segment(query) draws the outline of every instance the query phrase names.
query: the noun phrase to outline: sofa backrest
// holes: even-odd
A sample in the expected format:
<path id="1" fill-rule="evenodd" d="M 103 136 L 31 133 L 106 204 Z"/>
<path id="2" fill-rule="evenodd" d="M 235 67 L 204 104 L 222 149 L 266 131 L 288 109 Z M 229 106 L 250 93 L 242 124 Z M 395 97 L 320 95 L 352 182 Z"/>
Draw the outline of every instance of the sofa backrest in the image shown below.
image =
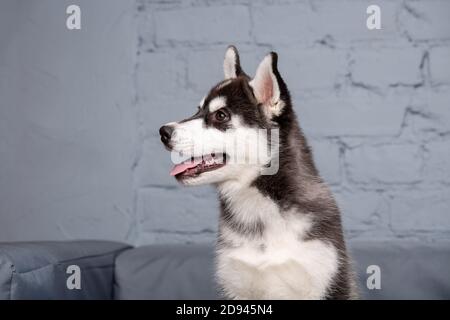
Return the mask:
<path id="1" fill-rule="evenodd" d="M 354 263 L 354 268 L 357 273 L 361 298 L 366 299 L 450 299 L 450 243 L 398 242 L 351 242 L 349 246 Z M 214 280 L 214 251 L 212 246 L 202 245 L 159 245 L 157 246 L 146 246 L 124 252 L 117 258 L 115 275 L 115 299 L 214 299 L 218 298 Z M 376 278 L 379 270 L 379 284 Z"/>

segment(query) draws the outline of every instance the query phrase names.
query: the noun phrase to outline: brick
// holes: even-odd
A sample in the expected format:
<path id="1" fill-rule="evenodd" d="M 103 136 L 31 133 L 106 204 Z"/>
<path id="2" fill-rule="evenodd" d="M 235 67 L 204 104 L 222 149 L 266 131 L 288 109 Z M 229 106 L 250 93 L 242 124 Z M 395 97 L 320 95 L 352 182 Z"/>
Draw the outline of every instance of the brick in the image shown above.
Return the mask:
<path id="1" fill-rule="evenodd" d="M 406 108 L 409 102 L 409 97 L 402 95 L 390 94 L 383 96 L 364 90 L 353 88 L 347 92 L 340 94 L 336 93 L 316 98 L 306 98 L 301 101 L 295 101 L 295 105 L 299 116 L 300 122 L 306 133 L 309 135 L 321 137 L 328 136 L 384 136 L 397 135 L 400 130 Z"/>
<path id="2" fill-rule="evenodd" d="M 193 94 L 189 91 L 184 90 L 180 90 L 172 96 L 164 96 L 160 97 L 156 96 L 152 100 L 150 96 L 145 98 L 141 97 L 138 103 L 139 111 L 139 121 L 143 126 L 146 135 L 152 135 L 157 136 L 159 135 L 158 131 L 161 125 L 170 122 L 185 119 L 196 113 L 199 102 L 203 96 L 199 94 Z"/>
<path id="3" fill-rule="evenodd" d="M 449 217 L 450 209 L 450 189 L 447 187 L 446 189 L 434 190 L 424 190 L 410 191 L 393 195 L 390 205 L 391 207 L 391 224 L 394 231 L 400 232 L 429 231 L 433 232 L 450 230 L 450 221 Z"/>
<path id="4" fill-rule="evenodd" d="M 170 152 L 166 150 L 160 140 L 158 136 L 151 136 L 145 140 L 142 146 L 141 157 L 135 172 L 137 187 L 140 188 L 148 186 L 170 186 L 175 187 L 179 185 L 176 181 L 169 173 L 174 164 L 172 162 Z"/>
<path id="5" fill-rule="evenodd" d="M 419 40 L 446 40 L 450 39 L 450 19 L 448 19 L 448 12 L 450 12 L 450 2 L 445 0 L 441 0 L 439 1 L 406 1 L 403 5 L 399 14 L 399 24 L 412 39 Z"/>
<path id="6" fill-rule="evenodd" d="M 334 193 L 340 210 L 343 221 L 344 229 L 348 231 L 354 231 L 369 230 L 378 228 L 381 225 L 387 224 L 388 220 L 387 204 L 385 199 L 378 193 L 374 191 L 343 190 Z"/>
<path id="7" fill-rule="evenodd" d="M 169 231 L 186 232 L 200 232 L 206 230 L 215 230 L 218 222 L 219 207 L 217 197 L 211 187 L 207 187 L 187 188 L 181 187 L 179 188 L 147 188 L 139 190 L 138 197 L 138 216 L 140 220 L 140 228 L 141 232 Z"/>
<path id="8" fill-rule="evenodd" d="M 411 125 L 414 131 L 419 137 L 423 137 L 425 133 L 432 133 L 445 134 L 450 132 L 450 110 L 448 102 L 450 99 L 450 91 L 432 91 L 428 90 L 419 96 L 414 103 L 414 107 L 418 113 L 412 117 Z"/>
<path id="9" fill-rule="evenodd" d="M 173 97 L 174 94 L 179 92 L 186 87 L 186 70 L 182 52 L 173 50 L 169 50 L 161 52 L 144 52 L 138 57 L 137 84 L 137 89 L 139 97 L 148 100 L 153 100 L 162 97 Z"/>
<path id="10" fill-rule="evenodd" d="M 375 145 L 369 146 L 365 145 L 347 151 L 345 157 L 345 161 L 350 180 L 357 183 L 373 184 L 382 183 L 395 183 L 399 184 L 406 183 L 412 183 L 421 181 L 421 170 L 423 161 L 419 146 L 408 144 L 403 145 Z"/>
<path id="11" fill-rule="evenodd" d="M 236 43 L 250 41 L 250 22 L 248 8 L 245 6 L 238 5 L 236 6 L 220 6 L 200 7 L 184 8 L 168 10 L 158 10 L 155 12 L 156 34 L 156 40 L 158 44 L 163 44 L 169 42 L 183 42 L 209 44 L 212 43 Z"/>
<path id="12" fill-rule="evenodd" d="M 155 22 L 154 20 L 153 11 L 146 7 L 142 7 L 148 10 L 146 11 L 138 11 L 137 20 L 136 18 L 137 24 L 137 34 L 139 39 L 138 44 L 138 48 L 141 52 L 147 50 L 154 50 L 154 42 L 156 34 L 155 33 Z"/>
<path id="13" fill-rule="evenodd" d="M 224 79 L 223 68 L 223 62 L 226 49 L 226 45 L 216 50 L 201 50 L 203 51 L 193 50 L 186 55 L 187 66 L 188 84 L 189 88 L 199 94 L 199 101 L 209 90 L 213 86 Z"/>
<path id="14" fill-rule="evenodd" d="M 422 82 L 420 69 L 423 53 L 421 49 L 407 48 L 382 48 L 384 49 L 356 50 L 352 55 L 353 63 L 351 68 L 352 80 L 356 82 L 371 86 L 380 87 L 385 87 L 398 84 L 405 85 L 416 85 Z"/>
<path id="15" fill-rule="evenodd" d="M 425 181 L 435 181 L 447 183 L 450 183 L 450 138 L 445 140 L 437 141 L 433 141 L 426 144 L 427 153 L 427 157 L 425 161 L 424 173 L 424 177 Z"/>
<path id="16" fill-rule="evenodd" d="M 308 43 L 320 40 L 328 36 L 339 42 L 350 42 L 356 40 L 394 39 L 399 36 L 396 29 L 395 16 L 397 4 L 389 1 L 377 1 L 382 11 L 382 30 L 367 30 L 366 23 L 367 15 L 366 10 L 370 3 L 350 1 L 341 2 L 331 1 L 321 1 L 311 4 L 305 2 L 296 4 L 255 6 L 253 10 L 254 27 L 253 32 L 258 42 L 275 44 Z"/>
<path id="17" fill-rule="evenodd" d="M 326 181 L 330 184 L 338 184 L 341 178 L 340 161 L 340 149 L 339 145 L 331 141 L 327 140 L 314 140 L 313 138 L 310 142 L 312 149 L 315 163 L 322 177 Z"/>
<path id="18" fill-rule="evenodd" d="M 137 105 L 139 112 L 139 120 L 145 130 L 145 134 L 148 134 L 157 136 L 159 127 L 164 124 L 170 122 L 184 119 L 195 113 L 196 107 L 203 96 L 202 94 L 192 92 L 187 86 L 186 79 L 186 69 L 185 64 L 181 57 L 183 53 L 170 50 L 166 52 L 160 52 L 144 53 L 139 56 L 139 67 L 136 75 L 137 87 Z"/>
<path id="19" fill-rule="evenodd" d="M 284 43 L 286 44 L 298 42 L 311 42 L 321 37 L 308 27 L 311 21 L 312 12 L 307 3 L 301 3 L 299 4 L 278 6 L 280 5 L 268 6 L 269 5 L 253 7 L 252 14 L 254 23 L 253 30 L 253 34 L 258 42 L 267 43 L 273 43 L 277 44 Z"/>
<path id="20" fill-rule="evenodd" d="M 346 68 L 347 63 L 345 51 L 323 47 L 318 47 L 307 49 L 303 49 L 293 46 L 291 47 L 282 47 L 276 50 L 279 55 L 279 68 L 282 75 L 287 84 L 290 91 L 295 92 L 320 89 L 329 90 L 334 88 L 337 84 L 342 82 L 347 71 Z"/>
<path id="21" fill-rule="evenodd" d="M 432 49 L 429 56 L 429 60 L 431 81 L 433 85 L 439 85 L 443 84 L 450 85 L 450 47 L 437 47 Z"/>

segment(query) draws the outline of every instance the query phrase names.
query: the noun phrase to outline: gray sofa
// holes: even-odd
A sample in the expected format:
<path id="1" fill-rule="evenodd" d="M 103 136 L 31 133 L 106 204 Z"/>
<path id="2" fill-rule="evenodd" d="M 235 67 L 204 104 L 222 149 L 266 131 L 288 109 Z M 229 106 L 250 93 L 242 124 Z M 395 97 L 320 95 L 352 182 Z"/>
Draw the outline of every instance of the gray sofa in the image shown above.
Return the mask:
<path id="1" fill-rule="evenodd" d="M 134 248 L 126 244 L 104 241 L 75 241 L 71 242 L 32 242 L 0 243 L 0 299 L 218 299 L 213 279 L 213 247 L 206 245 L 157 245 Z M 351 242 L 350 248 L 359 278 L 361 296 L 366 299 L 450 299 L 450 243 L 382 242 Z M 368 265 L 376 265 L 380 267 L 381 275 L 381 288 L 369 290 L 366 284 L 368 274 L 366 273 Z M 67 282 L 72 273 L 67 272 L 68 266 L 77 265 L 80 271 L 80 289 L 68 289 Z"/>

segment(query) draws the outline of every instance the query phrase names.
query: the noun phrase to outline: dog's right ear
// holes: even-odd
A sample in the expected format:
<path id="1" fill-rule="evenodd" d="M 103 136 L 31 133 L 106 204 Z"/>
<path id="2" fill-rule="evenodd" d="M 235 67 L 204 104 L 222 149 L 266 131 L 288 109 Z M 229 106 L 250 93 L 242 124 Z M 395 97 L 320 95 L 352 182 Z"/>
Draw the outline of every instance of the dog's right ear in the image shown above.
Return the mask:
<path id="1" fill-rule="evenodd" d="M 231 79 L 236 78 L 241 75 L 245 75 L 240 65 L 240 60 L 239 55 L 237 49 L 233 46 L 232 45 L 227 48 L 223 65 L 225 79 Z"/>

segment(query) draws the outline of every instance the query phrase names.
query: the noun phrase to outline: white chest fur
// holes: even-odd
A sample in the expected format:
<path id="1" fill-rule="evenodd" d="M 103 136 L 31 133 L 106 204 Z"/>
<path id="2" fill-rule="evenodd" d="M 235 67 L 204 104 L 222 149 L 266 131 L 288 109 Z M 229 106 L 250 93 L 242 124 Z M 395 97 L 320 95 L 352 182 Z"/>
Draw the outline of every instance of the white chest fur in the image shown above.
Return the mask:
<path id="1" fill-rule="evenodd" d="M 217 279 L 227 297 L 238 299 L 319 299 L 323 298 L 330 283 L 338 268 L 338 256 L 336 250 L 332 245 L 320 240 L 304 240 L 305 236 L 312 226 L 311 216 L 292 211 L 288 212 L 280 212 L 278 206 L 269 198 L 264 196 L 255 188 L 250 187 L 235 193 L 229 186 L 218 191 L 227 199 L 228 207 L 234 218 L 243 223 L 254 223 L 258 219 L 263 222 L 264 230 L 262 236 L 250 237 L 239 233 L 224 224 L 220 227 L 221 235 L 228 245 L 219 248 L 217 252 Z"/>

